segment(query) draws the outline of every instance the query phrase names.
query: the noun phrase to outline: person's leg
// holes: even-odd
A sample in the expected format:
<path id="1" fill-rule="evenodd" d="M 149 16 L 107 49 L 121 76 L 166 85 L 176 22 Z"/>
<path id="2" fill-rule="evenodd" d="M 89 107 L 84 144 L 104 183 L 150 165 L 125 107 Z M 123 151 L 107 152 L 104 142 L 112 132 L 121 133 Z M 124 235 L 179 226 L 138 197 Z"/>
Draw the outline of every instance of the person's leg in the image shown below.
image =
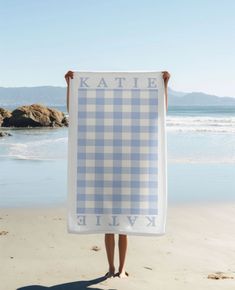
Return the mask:
<path id="1" fill-rule="evenodd" d="M 115 241 L 114 234 L 105 234 L 105 242 L 106 250 L 109 266 L 109 272 L 105 275 L 109 276 L 109 277 L 114 275 L 115 273 L 114 261 L 114 257 Z"/>
<path id="2" fill-rule="evenodd" d="M 124 235 L 120 234 L 119 237 L 119 269 L 118 275 L 120 278 L 127 277 L 128 275 L 128 274 L 125 270 L 125 262 L 127 247 L 127 235 Z"/>

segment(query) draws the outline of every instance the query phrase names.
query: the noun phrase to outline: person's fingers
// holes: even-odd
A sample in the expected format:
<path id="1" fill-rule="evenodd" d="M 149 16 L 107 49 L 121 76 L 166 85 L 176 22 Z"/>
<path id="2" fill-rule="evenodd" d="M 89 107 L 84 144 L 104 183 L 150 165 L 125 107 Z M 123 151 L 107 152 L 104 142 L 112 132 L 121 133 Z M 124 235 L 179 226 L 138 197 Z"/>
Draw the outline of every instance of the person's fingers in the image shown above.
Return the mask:
<path id="1" fill-rule="evenodd" d="M 170 74 L 167 72 L 165 72 L 164 71 L 163 76 L 164 81 L 169 81 L 170 77 Z"/>
<path id="2" fill-rule="evenodd" d="M 169 72 L 167 71 L 162 71 L 163 75 L 166 76 L 170 76 Z"/>
<path id="3" fill-rule="evenodd" d="M 68 71 L 65 75 L 64 77 L 66 78 L 70 78 L 73 79 L 73 73 L 75 72 L 71 71 Z"/>
<path id="4" fill-rule="evenodd" d="M 69 77 L 73 78 L 73 72 L 71 71 L 69 71 L 68 74 Z"/>
<path id="5" fill-rule="evenodd" d="M 73 78 L 73 75 L 67 73 L 65 76 L 65 78 L 71 78 L 69 77 Z"/>

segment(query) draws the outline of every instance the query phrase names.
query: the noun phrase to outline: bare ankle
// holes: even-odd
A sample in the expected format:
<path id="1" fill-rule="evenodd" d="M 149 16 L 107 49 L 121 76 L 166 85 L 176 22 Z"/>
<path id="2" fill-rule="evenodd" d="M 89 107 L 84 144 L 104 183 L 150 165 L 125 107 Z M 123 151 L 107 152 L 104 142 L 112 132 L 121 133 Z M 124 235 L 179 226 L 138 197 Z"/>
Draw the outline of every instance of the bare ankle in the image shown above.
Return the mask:
<path id="1" fill-rule="evenodd" d="M 125 272 L 125 271 L 124 267 L 119 267 L 119 271 L 118 269 L 119 273 L 124 272 Z"/>
<path id="2" fill-rule="evenodd" d="M 116 267 L 113 266 L 109 267 L 109 271 L 110 273 L 114 273 L 115 272 L 115 268 Z"/>

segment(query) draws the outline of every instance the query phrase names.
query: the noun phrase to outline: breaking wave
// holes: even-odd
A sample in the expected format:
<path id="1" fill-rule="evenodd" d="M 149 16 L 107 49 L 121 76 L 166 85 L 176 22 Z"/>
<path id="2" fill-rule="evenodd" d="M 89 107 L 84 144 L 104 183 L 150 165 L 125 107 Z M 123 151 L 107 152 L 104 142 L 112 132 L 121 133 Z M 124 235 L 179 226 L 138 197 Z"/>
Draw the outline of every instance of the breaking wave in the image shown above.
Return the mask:
<path id="1" fill-rule="evenodd" d="M 223 133 L 235 133 L 235 117 L 205 117 L 199 116 L 201 117 L 167 117 L 167 121 L 166 123 L 167 127 L 167 131 L 186 132 L 202 132 Z"/>

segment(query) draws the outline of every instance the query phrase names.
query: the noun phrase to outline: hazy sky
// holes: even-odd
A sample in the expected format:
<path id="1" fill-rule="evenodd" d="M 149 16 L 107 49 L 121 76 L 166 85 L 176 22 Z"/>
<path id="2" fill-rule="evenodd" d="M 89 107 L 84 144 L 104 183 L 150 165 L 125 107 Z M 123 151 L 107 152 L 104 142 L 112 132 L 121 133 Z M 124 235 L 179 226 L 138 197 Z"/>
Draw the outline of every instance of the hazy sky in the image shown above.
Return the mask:
<path id="1" fill-rule="evenodd" d="M 57 0 L 0 0 L 0 53 L 0 86 L 25 86 L 54 85 L 65 86 L 64 75 L 67 70 L 145 70 L 168 70 L 172 76 L 170 85 L 173 89 L 187 92 L 200 91 L 221 96 L 235 96 L 235 0 L 199 0 L 195 1 L 171 0 L 166 1 L 148 0 L 71 0 L 67 1 Z"/>

